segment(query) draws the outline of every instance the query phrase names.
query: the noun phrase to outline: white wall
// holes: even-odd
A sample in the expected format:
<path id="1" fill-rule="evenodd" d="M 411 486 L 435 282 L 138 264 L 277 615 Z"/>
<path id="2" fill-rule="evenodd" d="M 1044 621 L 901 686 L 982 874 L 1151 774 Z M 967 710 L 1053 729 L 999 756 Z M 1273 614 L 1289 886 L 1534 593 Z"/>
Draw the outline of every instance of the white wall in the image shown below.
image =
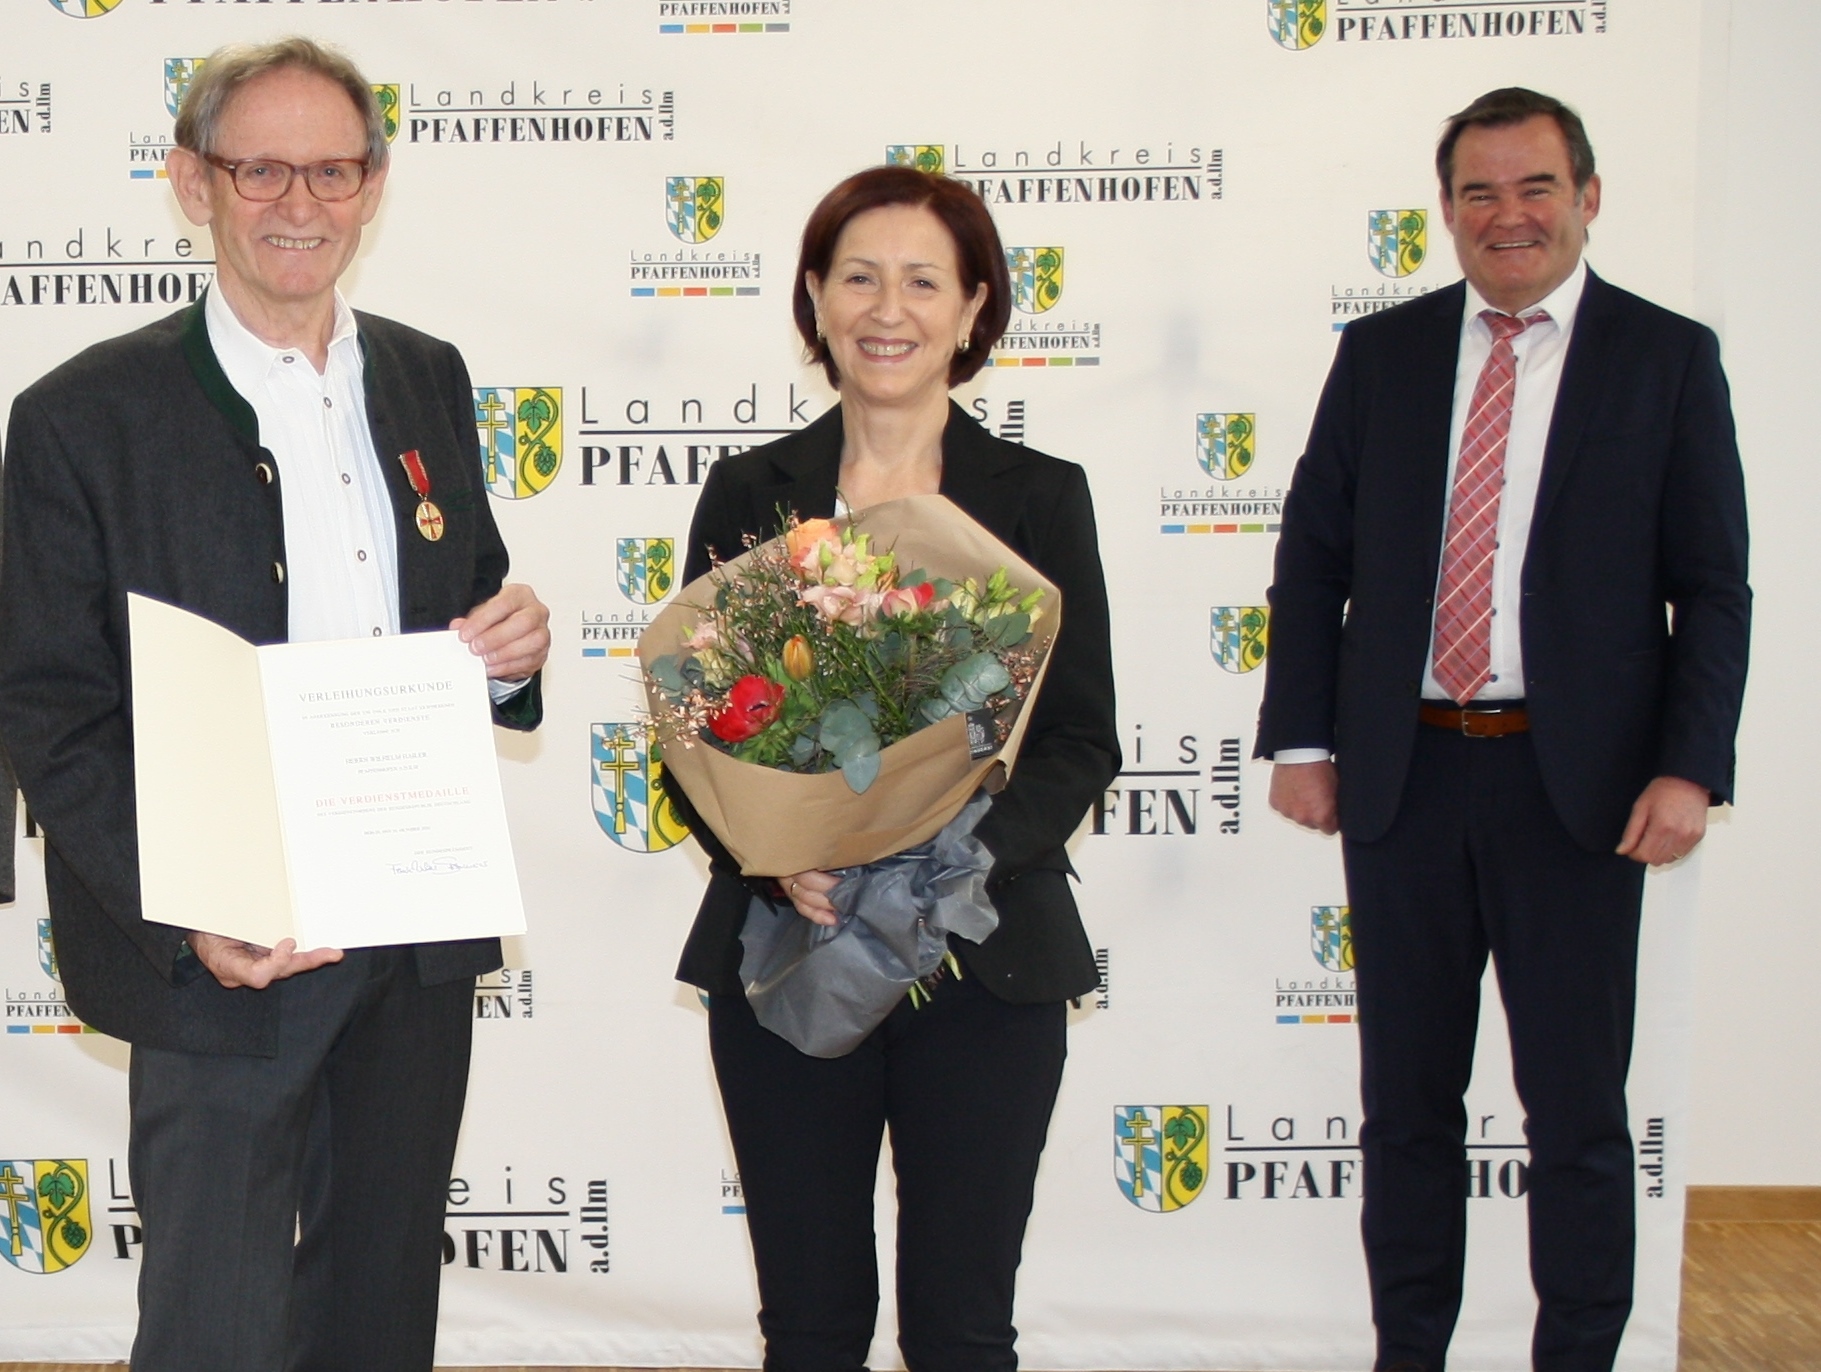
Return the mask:
<path id="1" fill-rule="evenodd" d="M 1697 293 L 1704 317 L 1721 328 L 1747 474 L 1753 539 L 1752 580 L 1757 591 L 1753 658 L 1740 745 L 1737 811 L 1714 832 L 1706 855 L 1697 952 L 1690 1179 L 1693 1184 L 1821 1185 L 1821 1077 L 1814 1060 L 1813 982 L 1821 957 L 1821 922 L 1815 914 L 1811 780 L 1821 768 L 1821 735 L 1810 715 L 1817 702 L 1816 511 L 1821 495 L 1814 408 L 1821 365 L 1821 286 L 1809 254 L 1821 212 L 1815 132 L 1821 121 L 1821 7 L 1808 0 L 1743 0 L 1714 8 L 1708 47 L 1717 67 L 1708 83 L 1710 144 L 1702 186 L 1716 201 L 1699 254 Z"/>

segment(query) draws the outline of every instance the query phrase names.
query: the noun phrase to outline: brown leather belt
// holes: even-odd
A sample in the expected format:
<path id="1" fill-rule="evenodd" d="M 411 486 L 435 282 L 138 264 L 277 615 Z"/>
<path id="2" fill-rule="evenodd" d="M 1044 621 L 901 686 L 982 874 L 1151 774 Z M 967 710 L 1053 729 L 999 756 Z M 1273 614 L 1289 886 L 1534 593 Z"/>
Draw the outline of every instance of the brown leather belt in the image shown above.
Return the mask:
<path id="1" fill-rule="evenodd" d="M 1500 709 L 1465 709 L 1422 702 L 1419 707 L 1419 719 L 1425 724 L 1476 738 L 1494 738 L 1527 731 L 1529 727 L 1527 709 L 1522 706 Z"/>

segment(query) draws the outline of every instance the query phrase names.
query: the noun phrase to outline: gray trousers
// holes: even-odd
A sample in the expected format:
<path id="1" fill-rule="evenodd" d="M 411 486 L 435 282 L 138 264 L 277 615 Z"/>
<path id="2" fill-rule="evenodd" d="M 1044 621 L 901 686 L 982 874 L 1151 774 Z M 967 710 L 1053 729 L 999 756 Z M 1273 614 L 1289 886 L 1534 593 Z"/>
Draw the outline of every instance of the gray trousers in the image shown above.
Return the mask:
<path id="1" fill-rule="evenodd" d="M 281 996 L 279 1047 L 274 1058 L 133 1049 L 130 1073 L 130 1173 L 144 1234 L 133 1372 L 428 1372 L 432 1369 L 446 1193 L 465 1097 L 472 1030 L 472 980 L 422 987 L 410 947 L 350 950 L 343 962 L 291 978 L 261 993 Z"/>

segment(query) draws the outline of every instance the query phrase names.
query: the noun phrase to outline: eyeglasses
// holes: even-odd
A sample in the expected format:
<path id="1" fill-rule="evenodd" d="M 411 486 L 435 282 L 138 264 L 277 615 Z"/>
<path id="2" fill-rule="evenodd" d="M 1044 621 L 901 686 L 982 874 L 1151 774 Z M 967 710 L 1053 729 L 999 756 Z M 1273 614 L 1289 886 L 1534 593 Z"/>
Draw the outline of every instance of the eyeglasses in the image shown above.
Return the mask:
<path id="1" fill-rule="evenodd" d="M 251 201 L 268 202 L 279 200 L 288 193 L 294 177 L 300 174 L 313 197 L 325 202 L 344 201 L 356 195 L 362 187 L 369 165 L 369 159 L 329 159 L 300 166 L 270 159 L 227 160 L 212 154 L 203 154 L 203 160 L 229 174 L 239 195 Z"/>

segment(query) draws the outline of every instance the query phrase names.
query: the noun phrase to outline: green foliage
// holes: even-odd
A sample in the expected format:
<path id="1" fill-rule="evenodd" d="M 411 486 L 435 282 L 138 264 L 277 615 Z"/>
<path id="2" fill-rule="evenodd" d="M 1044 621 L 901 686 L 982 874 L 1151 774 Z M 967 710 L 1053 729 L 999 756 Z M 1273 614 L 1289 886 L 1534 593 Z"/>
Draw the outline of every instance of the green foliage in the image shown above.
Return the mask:
<path id="1" fill-rule="evenodd" d="M 837 568 L 825 544 L 812 574 L 793 568 L 782 540 L 757 547 L 738 578 L 717 571 L 695 643 L 649 665 L 650 680 L 671 704 L 670 727 L 748 762 L 811 774 L 840 769 L 855 793 L 866 791 L 878 775 L 882 750 L 950 714 L 1013 708 L 1028 688 L 1034 666 L 1029 656 L 1015 656 L 1029 640 L 1043 594 L 1013 588 L 1003 568 L 980 584 L 933 578 L 924 569 L 899 567 L 892 552 L 872 550 L 865 535 L 848 532 Z M 737 680 L 757 675 L 784 688 L 776 719 L 752 737 L 729 743 L 702 728 Z M 786 645 L 800 636 L 814 659 L 805 679 L 797 680 L 784 669 Z M 802 643 L 792 649 L 798 676 L 804 674 Z M 928 587 L 920 607 L 902 592 Z M 817 605 L 816 599 L 833 591 L 849 598 Z M 1020 664 L 1017 674 L 1008 668 L 1007 653 Z"/>

